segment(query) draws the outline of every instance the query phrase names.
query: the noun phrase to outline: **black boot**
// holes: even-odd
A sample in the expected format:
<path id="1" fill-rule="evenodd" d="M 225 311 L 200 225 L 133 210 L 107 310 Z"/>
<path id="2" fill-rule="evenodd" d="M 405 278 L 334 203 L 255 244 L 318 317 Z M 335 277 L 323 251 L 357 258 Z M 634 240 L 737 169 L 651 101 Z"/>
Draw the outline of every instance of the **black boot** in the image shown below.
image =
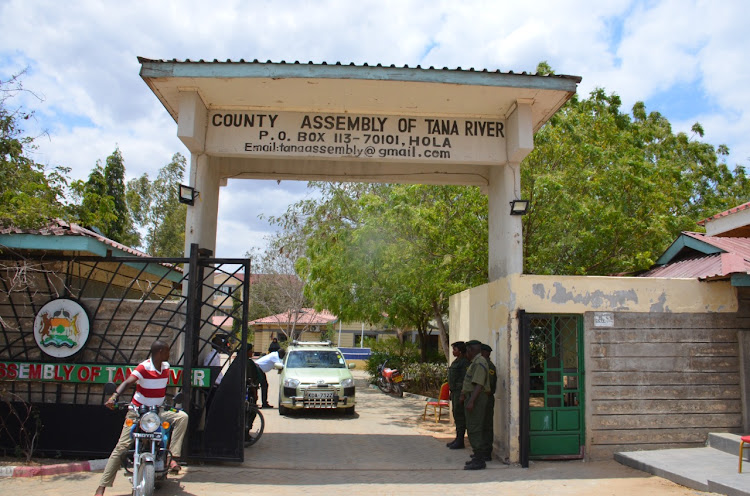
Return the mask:
<path id="1" fill-rule="evenodd" d="M 486 464 L 481 455 L 472 459 L 469 463 L 464 466 L 464 470 L 480 470 L 486 468 Z"/>
<path id="2" fill-rule="evenodd" d="M 452 443 L 448 446 L 450 450 L 451 449 L 464 449 L 465 445 L 464 444 L 463 438 L 462 440 L 457 440 Z"/>

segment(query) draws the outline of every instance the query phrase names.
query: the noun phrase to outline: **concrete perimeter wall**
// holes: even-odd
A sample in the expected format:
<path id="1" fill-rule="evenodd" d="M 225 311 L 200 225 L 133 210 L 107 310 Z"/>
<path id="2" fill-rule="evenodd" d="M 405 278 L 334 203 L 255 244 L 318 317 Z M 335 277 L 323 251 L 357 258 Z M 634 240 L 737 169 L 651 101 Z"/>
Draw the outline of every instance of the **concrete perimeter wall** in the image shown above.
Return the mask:
<path id="1" fill-rule="evenodd" d="M 728 281 L 702 282 L 692 279 L 677 279 L 514 275 L 452 296 L 450 304 L 451 341 L 477 339 L 491 344 L 499 377 L 496 405 L 494 449 L 496 456 L 519 462 L 520 406 L 518 384 L 518 312 L 553 314 L 578 314 L 584 317 L 586 392 L 586 452 L 589 459 L 611 458 L 613 451 L 702 444 L 709 430 L 741 430 L 743 421 L 744 385 L 738 341 L 747 327 L 737 320 L 738 304 L 737 292 Z M 595 327 L 593 322 L 596 312 L 612 312 L 615 324 L 610 328 Z"/>

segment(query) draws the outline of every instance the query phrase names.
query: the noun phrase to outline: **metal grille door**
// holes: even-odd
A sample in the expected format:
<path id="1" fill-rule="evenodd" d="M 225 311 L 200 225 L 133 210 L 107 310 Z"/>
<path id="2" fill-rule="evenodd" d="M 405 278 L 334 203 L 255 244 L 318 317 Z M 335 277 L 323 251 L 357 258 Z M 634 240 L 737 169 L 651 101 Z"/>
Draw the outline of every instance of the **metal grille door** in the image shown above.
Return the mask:
<path id="1" fill-rule="evenodd" d="M 584 381 L 582 337 L 582 320 L 580 316 L 549 316 L 524 314 L 522 336 L 525 341 L 526 349 L 524 360 L 526 370 L 521 372 L 525 375 L 522 410 L 525 418 L 527 436 L 528 458 L 535 459 L 566 458 L 583 458 L 584 436 L 585 432 L 583 407 Z"/>

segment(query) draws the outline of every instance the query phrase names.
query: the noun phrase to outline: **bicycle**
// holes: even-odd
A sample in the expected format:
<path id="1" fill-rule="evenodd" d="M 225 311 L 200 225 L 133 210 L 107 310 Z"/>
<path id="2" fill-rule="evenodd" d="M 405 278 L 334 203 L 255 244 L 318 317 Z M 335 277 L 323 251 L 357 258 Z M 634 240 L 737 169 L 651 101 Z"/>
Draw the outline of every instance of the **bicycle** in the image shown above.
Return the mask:
<path id="1" fill-rule="evenodd" d="M 257 397 L 258 385 L 249 380 L 246 384 L 245 417 L 245 425 L 244 432 L 245 442 L 245 447 L 251 446 L 257 442 L 263 434 L 265 423 L 264 417 L 257 404 Z"/>

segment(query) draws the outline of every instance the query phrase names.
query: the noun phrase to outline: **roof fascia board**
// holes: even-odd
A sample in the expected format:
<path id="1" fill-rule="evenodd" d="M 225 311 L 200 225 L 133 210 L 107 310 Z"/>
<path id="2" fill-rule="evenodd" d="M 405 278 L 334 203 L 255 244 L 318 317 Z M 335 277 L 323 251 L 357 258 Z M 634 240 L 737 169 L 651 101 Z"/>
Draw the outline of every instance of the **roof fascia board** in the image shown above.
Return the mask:
<path id="1" fill-rule="evenodd" d="M 55 251 L 66 252 L 83 252 L 102 257 L 107 256 L 108 249 L 116 257 L 133 257 L 133 255 L 120 249 L 107 245 L 95 239 L 82 236 L 63 236 L 51 235 L 47 236 L 32 234 L 7 234 L 0 236 L 0 245 L 11 249 L 24 250 Z M 166 278 L 174 282 L 180 282 L 183 277 L 173 271 L 169 271 L 164 267 L 153 264 L 125 263 L 125 265 L 141 271 L 148 265 L 149 267 L 148 273 L 161 277 L 167 274 Z"/>
<path id="2" fill-rule="evenodd" d="M 108 247 L 99 241 L 91 238 L 80 236 L 69 236 L 25 234 L 7 234 L 5 235 L 0 235 L 0 245 L 10 248 L 29 250 L 72 251 L 85 252 L 100 256 L 106 256 Z M 125 256 L 131 255 L 112 247 L 112 252 L 116 251 Z"/>
<path id="3" fill-rule="evenodd" d="M 141 60 L 142 66 L 140 74 L 143 79 L 157 78 L 284 78 L 324 79 L 378 80 L 402 82 L 416 82 L 523 88 L 560 91 L 574 93 L 581 77 L 560 75 L 544 76 L 473 71 L 361 66 L 337 65 L 326 65 L 211 62 L 170 62 Z"/>
<path id="4" fill-rule="evenodd" d="M 655 263 L 655 265 L 665 265 L 669 263 L 685 248 L 693 249 L 694 250 L 707 255 L 713 254 L 724 253 L 725 251 L 709 244 L 684 234 L 681 234 L 659 258 Z"/>

